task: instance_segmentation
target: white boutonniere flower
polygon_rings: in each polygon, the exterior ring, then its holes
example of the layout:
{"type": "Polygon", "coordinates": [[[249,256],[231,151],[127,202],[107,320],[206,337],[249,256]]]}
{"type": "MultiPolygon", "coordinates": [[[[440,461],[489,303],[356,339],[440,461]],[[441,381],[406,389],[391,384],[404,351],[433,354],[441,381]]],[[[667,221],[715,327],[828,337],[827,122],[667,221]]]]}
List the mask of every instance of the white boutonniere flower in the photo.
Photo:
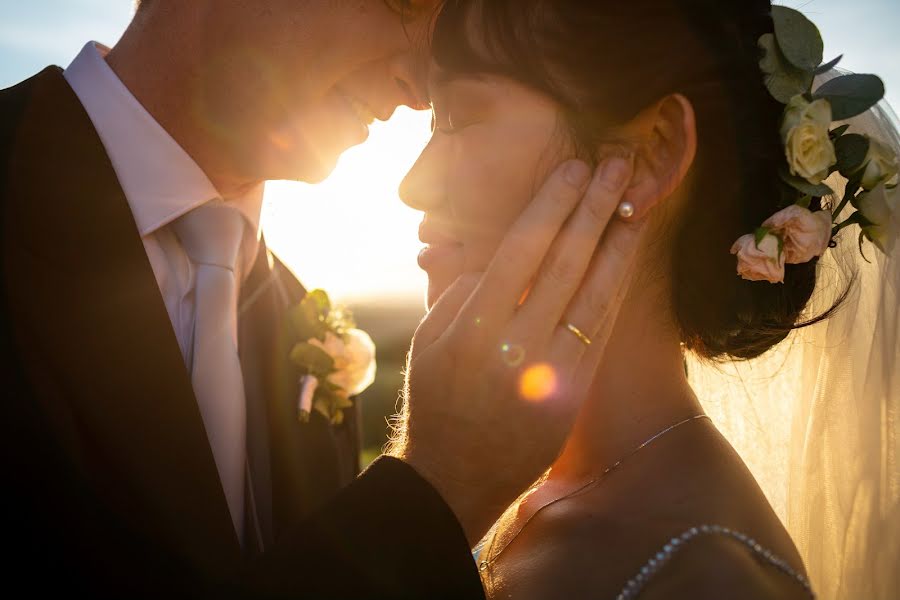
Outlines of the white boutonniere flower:
{"type": "Polygon", "coordinates": [[[376,371],[375,346],[369,335],[356,327],[350,312],[342,308],[333,306],[323,290],[313,290],[300,303],[291,308],[288,314],[289,334],[294,341],[290,354],[290,360],[299,370],[298,419],[306,423],[314,410],[336,425],[341,424],[344,419],[343,411],[353,406],[352,397],[361,393],[373,383],[376,371]]]}

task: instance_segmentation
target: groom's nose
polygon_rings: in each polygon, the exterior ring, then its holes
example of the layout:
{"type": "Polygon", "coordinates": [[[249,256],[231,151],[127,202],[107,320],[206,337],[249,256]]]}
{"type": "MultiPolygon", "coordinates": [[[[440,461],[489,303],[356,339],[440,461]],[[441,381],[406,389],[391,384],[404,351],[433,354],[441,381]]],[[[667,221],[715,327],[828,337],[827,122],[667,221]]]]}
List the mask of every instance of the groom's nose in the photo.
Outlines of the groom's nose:
{"type": "Polygon", "coordinates": [[[395,57],[390,61],[389,74],[397,88],[399,95],[397,106],[404,105],[417,110],[423,110],[429,108],[426,91],[427,71],[427,59],[422,57],[422,51],[413,50],[395,57]]]}

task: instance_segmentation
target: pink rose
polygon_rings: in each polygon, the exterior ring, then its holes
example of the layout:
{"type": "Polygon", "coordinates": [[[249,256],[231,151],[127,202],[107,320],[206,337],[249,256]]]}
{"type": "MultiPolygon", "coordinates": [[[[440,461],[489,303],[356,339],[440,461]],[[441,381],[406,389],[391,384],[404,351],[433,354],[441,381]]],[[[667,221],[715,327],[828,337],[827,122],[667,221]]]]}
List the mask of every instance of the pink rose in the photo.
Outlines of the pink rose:
{"type": "Polygon", "coordinates": [[[789,264],[799,264],[807,262],[818,256],[823,255],[831,240],[832,224],[832,214],[828,211],[813,211],[793,204],[777,213],[764,222],[763,226],[769,229],[783,240],[783,250],[785,262],[789,264]]]}
{"type": "Polygon", "coordinates": [[[738,239],[731,248],[731,253],[737,255],[738,261],[737,273],[743,278],[752,281],[768,281],[772,283],[783,283],[784,277],[785,255],[780,249],[781,241],[775,236],[767,233],[757,246],[755,234],[747,234],[738,239]]]}

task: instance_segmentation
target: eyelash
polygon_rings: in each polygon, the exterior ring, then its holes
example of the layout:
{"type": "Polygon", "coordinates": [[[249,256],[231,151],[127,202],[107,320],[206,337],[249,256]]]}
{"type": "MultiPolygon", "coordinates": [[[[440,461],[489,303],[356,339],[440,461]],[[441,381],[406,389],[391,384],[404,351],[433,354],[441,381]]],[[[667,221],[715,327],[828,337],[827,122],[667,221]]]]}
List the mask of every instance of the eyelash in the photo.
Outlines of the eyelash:
{"type": "Polygon", "coordinates": [[[432,133],[436,131],[446,135],[453,135],[460,132],[468,126],[472,124],[471,122],[463,123],[456,126],[452,125],[452,119],[448,117],[448,121],[451,125],[447,127],[441,127],[437,125],[437,118],[432,110],[432,121],[431,125],[432,133]]]}

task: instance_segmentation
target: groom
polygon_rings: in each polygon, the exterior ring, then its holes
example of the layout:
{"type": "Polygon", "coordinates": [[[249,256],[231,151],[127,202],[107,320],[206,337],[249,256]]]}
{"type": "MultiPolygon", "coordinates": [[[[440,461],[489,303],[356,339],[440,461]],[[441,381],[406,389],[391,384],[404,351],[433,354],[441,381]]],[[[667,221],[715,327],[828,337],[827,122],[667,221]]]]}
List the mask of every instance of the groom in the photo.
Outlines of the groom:
{"type": "MultiPolygon", "coordinates": [[[[128,30],[112,50],[91,42],[64,71],[53,66],[0,94],[0,194],[2,257],[0,316],[4,398],[0,415],[7,547],[3,584],[39,596],[52,593],[93,597],[480,597],[482,593],[468,545],[502,506],[481,507],[477,498],[515,495],[508,482],[529,483],[497,455],[446,467],[382,457],[357,480],[359,431],[352,415],[338,427],[315,415],[307,425],[297,422],[296,382],[279,339],[284,311],[306,294],[302,286],[267,249],[258,231],[262,185],[266,179],[322,180],[344,150],[365,140],[371,119],[387,119],[398,105],[423,106],[417,54],[436,2],[389,0],[234,0],[143,0],[128,30]],[[480,496],[465,486],[441,485],[450,475],[475,479],[488,491],[480,496]]],[[[409,440],[435,456],[476,456],[478,440],[498,433],[451,407],[421,417],[469,423],[472,447],[442,447],[440,440],[409,440]]],[[[419,377],[440,381],[458,374],[424,372],[419,377]]],[[[520,417],[510,411],[505,421],[514,427],[520,417]]]]}

